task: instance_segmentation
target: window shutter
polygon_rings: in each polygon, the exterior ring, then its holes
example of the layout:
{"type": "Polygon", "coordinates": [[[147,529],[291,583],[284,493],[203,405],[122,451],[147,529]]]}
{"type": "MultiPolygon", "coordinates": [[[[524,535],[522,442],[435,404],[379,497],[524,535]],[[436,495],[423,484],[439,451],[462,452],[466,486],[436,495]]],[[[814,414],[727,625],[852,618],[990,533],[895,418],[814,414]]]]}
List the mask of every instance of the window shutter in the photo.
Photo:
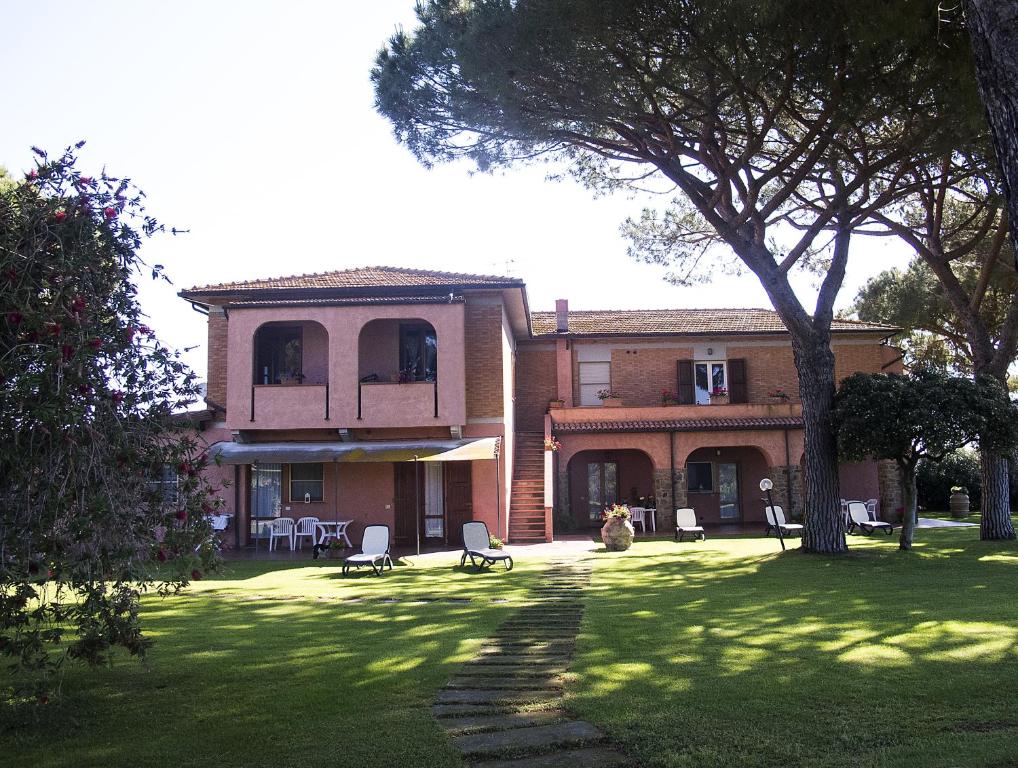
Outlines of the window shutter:
{"type": "Polygon", "coordinates": [[[677,391],[678,402],[681,404],[695,404],[693,365],[693,360],[677,360],[677,374],[678,378],[677,391]]]}
{"type": "Polygon", "coordinates": [[[748,393],[746,367],[746,360],[742,358],[737,359],[730,359],[727,361],[729,381],[729,403],[748,403],[748,393]]]}

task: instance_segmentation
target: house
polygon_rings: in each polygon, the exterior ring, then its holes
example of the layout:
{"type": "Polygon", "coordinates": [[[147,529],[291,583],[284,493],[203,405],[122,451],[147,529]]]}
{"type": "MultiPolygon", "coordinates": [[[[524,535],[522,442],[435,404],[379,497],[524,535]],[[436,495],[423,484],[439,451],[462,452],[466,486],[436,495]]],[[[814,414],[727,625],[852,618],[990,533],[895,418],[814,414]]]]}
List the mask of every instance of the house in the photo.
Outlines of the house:
{"type": "MultiPolygon", "coordinates": [[[[265,522],[280,516],[351,520],[355,539],[364,523],[389,523],[398,546],[457,545],[461,522],[482,519],[493,533],[514,542],[548,541],[557,531],[595,526],[606,503],[643,499],[658,509],[657,526],[667,529],[675,506],[692,506],[704,523],[761,522],[764,514],[755,486],[764,474],[773,478],[777,496],[793,513],[801,512],[803,448],[801,414],[789,338],[774,311],[753,309],[571,312],[562,300],[553,312],[530,312],[525,285],[516,278],[377,267],[211,285],[182,290],[179,295],[208,317],[207,409],[195,418],[217,461],[226,510],[235,515],[234,545],[245,546],[264,534],[265,522]],[[557,453],[543,449],[546,438],[562,444],[557,453]],[[621,403],[597,396],[619,394],[621,403]]],[[[893,327],[836,320],[833,344],[839,375],[900,368],[898,351],[885,343],[893,327]]],[[[885,509],[898,507],[895,474],[885,465],[869,463],[842,466],[843,490],[848,497],[881,498],[885,509]]]]}

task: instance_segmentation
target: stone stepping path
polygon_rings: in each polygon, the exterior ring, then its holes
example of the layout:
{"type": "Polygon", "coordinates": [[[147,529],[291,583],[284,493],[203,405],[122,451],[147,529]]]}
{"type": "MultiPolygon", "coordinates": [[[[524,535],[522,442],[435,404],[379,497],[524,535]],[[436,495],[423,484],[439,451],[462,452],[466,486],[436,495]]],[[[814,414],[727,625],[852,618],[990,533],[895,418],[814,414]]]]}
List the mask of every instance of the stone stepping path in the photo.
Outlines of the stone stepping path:
{"type": "Polygon", "coordinates": [[[562,708],[563,689],[583,613],[582,593],[590,578],[590,564],[570,560],[549,563],[548,577],[530,595],[530,601],[501,625],[494,636],[486,640],[473,660],[464,664],[437,695],[430,710],[470,766],[477,768],[632,768],[636,763],[607,744],[604,733],[590,723],[574,718],[562,708]]]}

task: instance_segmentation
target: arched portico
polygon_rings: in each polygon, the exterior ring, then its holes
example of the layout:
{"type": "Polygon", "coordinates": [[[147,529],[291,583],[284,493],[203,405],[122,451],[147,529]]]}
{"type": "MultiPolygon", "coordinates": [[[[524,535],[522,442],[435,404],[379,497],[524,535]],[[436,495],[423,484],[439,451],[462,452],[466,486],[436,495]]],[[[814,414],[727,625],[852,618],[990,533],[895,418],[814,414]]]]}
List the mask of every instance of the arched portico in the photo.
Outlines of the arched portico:
{"type": "Polygon", "coordinates": [[[601,527],[601,513],[605,507],[618,503],[634,505],[655,506],[654,464],[650,456],[641,450],[627,448],[609,449],[590,449],[577,452],[568,461],[569,510],[573,525],[580,529],[601,527]]]}

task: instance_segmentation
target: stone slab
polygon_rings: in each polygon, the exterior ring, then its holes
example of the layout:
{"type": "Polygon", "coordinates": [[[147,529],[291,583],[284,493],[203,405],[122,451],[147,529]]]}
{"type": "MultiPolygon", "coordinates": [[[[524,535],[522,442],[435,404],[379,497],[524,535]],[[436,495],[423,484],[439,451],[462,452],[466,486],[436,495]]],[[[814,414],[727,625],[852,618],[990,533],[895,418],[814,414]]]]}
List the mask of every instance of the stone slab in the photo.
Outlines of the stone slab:
{"type": "Polygon", "coordinates": [[[466,755],[478,755],[541,750],[556,746],[590,744],[604,739],[602,732],[591,724],[584,721],[566,721],[561,723],[466,735],[456,737],[452,740],[454,745],[466,755]]]}
{"type": "Polygon", "coordinates": [[[489,705],[545,702],[561,698],[561,691],[533,690],[491,689],[493,690],[440,690],[435,699],[435,704],[485,704],[489,705]]]}
{"type": "Polygon", "coordinates": [[[513,677],[502,675],[492,675],[488,676],[457,676],[449,680],[445,685],[446,689],[466,690],[470,689],[483,690],[503,689],[512,690],[544,690],[561,689],[564,681],[561,676],[551,675],[524,677],[513,677]]]}
{"type": "Polygon", "coordinates": [[[560,751],[536,756],[505,760],[501,759],[474,763],[474,768],[621,768],[635,764],[622,754],[606,748],[595,747],[560,751]]]}
{"type": "Polygon", "coordinates": [[[449,717],[441,719],[440,724],[446,731],[451,733],[464,734],[469,732],[487,730],[502,730],[551,724],[567,719],[567,715],[563,710],[554,709],[529,712],[477,715],[458,717],[449,717]]]}

